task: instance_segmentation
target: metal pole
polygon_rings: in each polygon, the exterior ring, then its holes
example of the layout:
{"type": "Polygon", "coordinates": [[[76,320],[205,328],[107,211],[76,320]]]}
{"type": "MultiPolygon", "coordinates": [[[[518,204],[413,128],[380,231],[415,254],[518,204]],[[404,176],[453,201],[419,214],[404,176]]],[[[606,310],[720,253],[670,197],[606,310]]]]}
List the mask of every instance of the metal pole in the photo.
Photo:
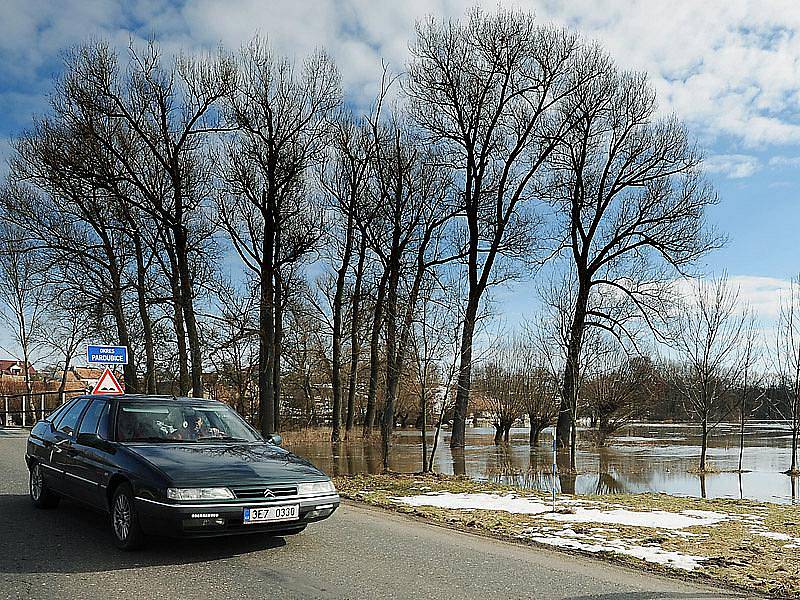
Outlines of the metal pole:
{"type": "Polygon", "coordinates": [[[40,419],[44,419],[45,414],[46,402],[46,398],[45,393],[41,393],[41,404],[40,419]]]}
{"type": "Polygon", "coordinates": [[[22,426],[25,427],[26,425],[26,400],[25,402],[26,397],[23,393],[20,397],[21,398],[22,420],[22,426]]]}
{"type": "Polygon", "coordinates": [[[4,397],[4,424],[7,428],[8,427],[10,423],[9,402],[8,397],[6,394],[4,397]]]}
{"type": "Polygon", "coordinates": [[[553,513],[557,512],[556,511],[556,489],[557,467],[557,438],[556,433],[554,427],[553,442],[553,447],[552,445],[553,452],[552,475],[552,495],[553,513]]]}

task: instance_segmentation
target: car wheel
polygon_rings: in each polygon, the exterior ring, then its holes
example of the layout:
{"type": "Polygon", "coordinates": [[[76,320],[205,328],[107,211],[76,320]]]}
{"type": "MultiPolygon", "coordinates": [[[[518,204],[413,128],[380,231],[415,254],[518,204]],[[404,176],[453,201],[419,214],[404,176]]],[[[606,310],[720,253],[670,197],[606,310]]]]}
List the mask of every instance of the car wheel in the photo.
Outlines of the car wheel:
{"type": "Polygon", "coordinates": [[[39,464],[35,463],[30,470],[29,490],[31,499],[33,503],[36,507],[45,509],[54,508],[59,504],[60,497],[54,493],[49,489],[44,481],[41,468],[39,464]]]}
{"type": "Polygon", "coordinates": [[[141,529],[135,507],[131,486],[124,482],[115,489],[111,506],[111,523],[116,545],[123,550],[132,550],[142,547],[144,540],[144,536],[141,529]]]}
{"type": "Polygon", "coordinates": [[[289,528],[272,532],[271,535],[276,536],[281,536],[279,537],[286,536],[295,535],[300,533],[306,529],[306,525],[304,525],[299,527],[289,528]]]}

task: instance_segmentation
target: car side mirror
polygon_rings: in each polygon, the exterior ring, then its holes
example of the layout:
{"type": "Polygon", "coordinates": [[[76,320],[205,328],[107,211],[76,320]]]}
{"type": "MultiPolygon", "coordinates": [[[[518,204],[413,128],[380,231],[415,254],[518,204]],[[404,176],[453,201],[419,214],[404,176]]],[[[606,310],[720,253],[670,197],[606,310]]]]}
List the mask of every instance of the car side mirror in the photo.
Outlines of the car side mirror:
{"type": "Polygon", "coordinates": [[[101,445],[102,441],[96,433],[80,433],[77,437],[76,442],[81,445],[88,446],[92,446],[96,447],[101,445]]]}
{"type": "Polygon", "coordinates": [[[277,446],[281,446],[283,441],[282,436],[276,433],[272,433],[274,434],[269,434],[267,437],[267,442],[269,443],[277,446]]]}

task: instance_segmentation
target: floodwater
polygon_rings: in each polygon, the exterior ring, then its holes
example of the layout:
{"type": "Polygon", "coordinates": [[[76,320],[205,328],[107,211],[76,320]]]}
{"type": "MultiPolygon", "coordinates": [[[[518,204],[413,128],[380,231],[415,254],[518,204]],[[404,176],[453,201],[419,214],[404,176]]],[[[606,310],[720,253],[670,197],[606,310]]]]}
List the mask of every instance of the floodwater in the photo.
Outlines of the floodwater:
{"type": "MultiPolygon", "coordinates": [[[[555,479],[556,491],[574,494],[596,494],[662,492],[674,495],[714,498],[741,498],[780,503],[800,503],[800,478],[785,475],[791,460],[791,432],[788,424],[776,422],[752,422],[745,427],[743,473],[731,472],[738,468],[739,424],[721,424],[711,433],[707,460],[717,472],[700,475],[689,472],[697,468],[700,452],[700,427],[689,424],[640,423],[629,426],[609,441],[609,446],[598,450],[582,439],[587,432],[580,432],[576,475],[559,474],[555,479]]],[[[497,446],[493,445],[493,428],[468,428],[465,449],[454,453],[449,448],[449,431],[443,431],[435,459],[435,470],[440,473],[465,475],[474,479],[512,484],[550,492],[553,485],[552,429],[545,430],[540,437],[540,446],[530,449],[527,428],[512,429],[510,444],[497,446]]],[[[308,458],[331,475],[381,472],[381,459],[378,445],[353,442],[331,446],[330,442],[294,443],[289,449],[308,458]]],[[[422,463],[420,431],[400,429],[394,439],[389,467],[396,472],[420,472],[422,463]]]]}

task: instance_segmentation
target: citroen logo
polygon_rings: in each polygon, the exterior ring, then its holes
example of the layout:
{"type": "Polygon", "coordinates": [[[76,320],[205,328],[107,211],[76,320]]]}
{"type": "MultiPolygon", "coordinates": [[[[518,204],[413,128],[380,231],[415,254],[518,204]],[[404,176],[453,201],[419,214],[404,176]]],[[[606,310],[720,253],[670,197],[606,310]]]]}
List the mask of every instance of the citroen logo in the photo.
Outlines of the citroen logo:
{"type": "Polygon", "coordinates": [[[265,489],[263,496],[266,498],[274,498],[275,496],[271,489],[267,488],[268,489],[265,489]]]}

